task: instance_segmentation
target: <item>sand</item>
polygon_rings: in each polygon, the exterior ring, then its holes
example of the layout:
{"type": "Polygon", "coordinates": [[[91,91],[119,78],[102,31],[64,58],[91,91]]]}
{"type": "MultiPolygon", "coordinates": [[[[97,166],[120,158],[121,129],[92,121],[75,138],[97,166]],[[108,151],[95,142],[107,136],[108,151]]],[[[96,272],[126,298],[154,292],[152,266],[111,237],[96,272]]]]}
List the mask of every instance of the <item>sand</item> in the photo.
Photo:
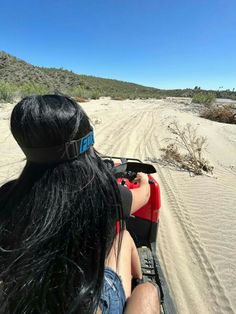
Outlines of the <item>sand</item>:
{"type": "MultiPolygon", "coordinates": [[[[162,203],[159,234],[158,235],[158,252],[161,264],[177,309],[178,313],[190,314],[227,313],[236,313],[236,125],[230,125],[211,121],[198,117],[196,106],[191,105],[189,99],[183,99],[169,98],[161,100],[137,100],[115,101],[108,98],[102,98],[82,104],[94,124],[96,143],[95,148],[104,154],[139,158],[143,160],[153,160],[157,171],[156,177],[160,184],[162,195],[162,203]],[[190,123],[198,128],[198,134],[206,136],[208,144],[205,156],[214,167],[213,175],[194,176],[184,171],[158,163],[161,153],[160,148],[166,145],[164,139],[170,136],[167,126],[173,119],[183,125],[190,123]]],[[[9,127],[9,116],[12,108],[11,104],[0,104],[0,184],[18,175],[24,164],[23,155],[10,134],[9,127]]]]}

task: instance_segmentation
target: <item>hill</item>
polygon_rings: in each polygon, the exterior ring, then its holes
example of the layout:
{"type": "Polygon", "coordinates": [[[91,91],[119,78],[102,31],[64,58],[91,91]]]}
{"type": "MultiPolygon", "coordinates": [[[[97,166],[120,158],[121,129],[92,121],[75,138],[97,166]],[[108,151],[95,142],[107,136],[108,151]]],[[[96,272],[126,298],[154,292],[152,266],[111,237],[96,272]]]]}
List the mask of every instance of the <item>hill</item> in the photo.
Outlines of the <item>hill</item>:
{"type": "Polygon", "coordinates": [[[62,68],[47,68],[34,66],[24,61],[2,51],[0,51],[0,81],[8,84],[17,89],[21,90],[27,86],[32,88],[46,90],[54,92],[55,91],[63,93],[78,94],[77,96],[94,96],[98,95],[118,97],[122,95],[127,96],[134,94],[140,95],[143,94],[155,96],[160,96],[159,90],[151,87],[147,87],[136,84],[110,79],[101,78],[84,75],[80,75],[62,68]]]}
{"type": "MultiPolygon", "coordinates": [[[[199,86],[192,89],[184,89],[164,90],[116,80],[84,75],[80,75],[68,70],[61,68],[50,68],[34,66],[5,52],[0,51],[0,100],[10,101],[16,96],[26,96],[32,94],[42,94],[52,92],[61,93],[76,97],[91,98],[95,99],[101,96],[109,96],[115,99],[158,98],[169,96],[178,97],[193,97],[193,95],[202,91],[199,86]]],[[[229,98],[236,99],[236,93],[228,90],[223,91],[204,91],[204,93],[214,94],[214,97],[223,98],[229,98]]]]}

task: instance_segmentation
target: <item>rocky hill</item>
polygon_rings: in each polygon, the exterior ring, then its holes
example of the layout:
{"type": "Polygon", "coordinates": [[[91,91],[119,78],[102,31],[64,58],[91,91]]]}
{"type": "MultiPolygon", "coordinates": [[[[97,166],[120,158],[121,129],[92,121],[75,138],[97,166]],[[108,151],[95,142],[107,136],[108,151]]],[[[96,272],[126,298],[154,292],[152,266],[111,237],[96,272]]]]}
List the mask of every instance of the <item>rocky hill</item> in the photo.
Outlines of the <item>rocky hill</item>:
{"type": "Polygon", "coordinates": [[[0,99],[9,101],[15,97],[15,95],[22,96],[26,96],[32,94],[42,94],[50,92],[60,92],[74,97],[91,98],[97,98],[101,96],[110,96],[115,99],[156,98],[169,96],[178,97],[193,97],[196,93],[202,96],[201,94],[211,94],[215,97],[220,98],[227,98],[236,99],[236,92],[228,90],[214,91],[204,91],[199,87],[196,86],[194,89],[185,89],[163,90],[127,82],[84,75],[80,75],[62,68],[50,68],[34,66],[5,52],[0,51],[0,99]]]}
{"type": "Polygon", "coordinates": [[[79,75],[71,71],[63,69],[39,67],[30,64],[0,50],[0,81],[2,81],[19,86],[26,83],[33,84],[42,85],[52,90],[58,90],[64,92],[72,89],[79,88],[96,91],[100,93],[109,94],[121,92],[126,93],[141,93],[145,92],[152,93],[158,92],[158,89],[146,87],[136,84],[114,80],[83,75],[79,75]]]}

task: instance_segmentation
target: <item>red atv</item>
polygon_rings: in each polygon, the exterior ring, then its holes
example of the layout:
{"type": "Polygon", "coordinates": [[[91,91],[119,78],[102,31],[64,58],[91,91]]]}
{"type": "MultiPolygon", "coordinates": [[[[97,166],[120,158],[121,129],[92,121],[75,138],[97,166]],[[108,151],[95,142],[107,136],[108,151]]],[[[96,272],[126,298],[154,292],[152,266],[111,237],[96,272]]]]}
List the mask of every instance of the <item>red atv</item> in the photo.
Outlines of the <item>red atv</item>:
{"type": "Polygon", "coordinates": [[[157,256],[157,237],[159,221],[159,215],[161,204],[160,188],[158,182],[150,174],[157,172],[153,165],[147,164],[137,159],[108,156],[103,156],[104,161],[108,164],[113,173],[120,184],[126,185],[130,190],[138,187],[139,183],[132,183],[138,172],[149,174],[149,181],[151,191],[151,195],[148,203],[137,211],[127,220],[126,225],[127,230],[128,230],[133,238],[138,250],[141,262],[142,271],[144,282],[149,281],[155,282],[160,287],[161,301],[161,313],[170,314],[175,314],[176,310],[173,302],[170,296],[166,281],[160,266],[157,256]]]}

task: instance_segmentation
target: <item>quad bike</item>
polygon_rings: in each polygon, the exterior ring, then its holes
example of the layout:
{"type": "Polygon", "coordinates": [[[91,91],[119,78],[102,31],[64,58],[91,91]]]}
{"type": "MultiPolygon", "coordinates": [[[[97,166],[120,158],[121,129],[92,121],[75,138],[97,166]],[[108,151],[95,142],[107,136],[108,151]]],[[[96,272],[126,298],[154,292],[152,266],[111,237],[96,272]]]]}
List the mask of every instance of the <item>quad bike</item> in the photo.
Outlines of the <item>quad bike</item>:
{"type": "Polygon", "coordinates": [[[152,281],[158,285],[160,291],[161,313],[166,314],[176,314],[176,309],[170,295],[167,284],[158,259],[156,246],[159,221],[159,215],[161,204],[160,188],[158,182],[150,174],[156,172],[156,169],[150,164],[146,164],[137,159],[108,156],[103,156],[104,161],[107,163],[115,176],[119,184],[126,185],[130,190],[138,187],[139,183],[132,183],[138,172],[143,172],[149,175],[149,181],[151,194],[148,203],[133,214],[130,217],[126,222],[126,227],[132,236],[137,247],[141,263],[143,279],[143,282],[152,281]]]}

